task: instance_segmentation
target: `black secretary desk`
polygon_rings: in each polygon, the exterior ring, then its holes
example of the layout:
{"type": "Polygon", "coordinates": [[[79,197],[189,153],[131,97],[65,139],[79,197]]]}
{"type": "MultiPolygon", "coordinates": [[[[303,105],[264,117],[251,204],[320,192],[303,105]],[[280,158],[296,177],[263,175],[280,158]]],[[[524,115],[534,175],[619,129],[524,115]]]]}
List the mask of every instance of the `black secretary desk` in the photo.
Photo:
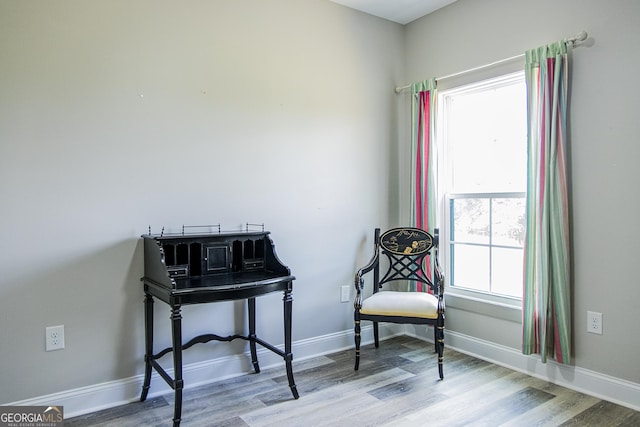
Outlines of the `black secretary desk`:
{"type": "Polygon", "coordinates": [[[154,234],[143,235],[144,247],[144,275],[142,279],[145,296],[145,376],[140,400],[144,402],[149,391],[153,368],[168,383],[175,393],[173,426],[178,426],[181,420],[183,383],[182,368],[182,352],[197,343],[205,343],[212,340],[223,341],[243,339],[249,342],[252,363],[256,373],[260,372],[256,349],[256,343],[283,357],[290,389],[296,400],[298,396],[292,370],[291,328],[292,322],[292,287],[294,278],[289,269],[278,258],[268,231],[264,231],[264,226],[258,225],[258,231],[249,231],[256,226],[247,223],[246,230],[237,232],[222,232],[219,225],[183,227],[182,233],[170,234],[154,234]],[[248,303],[248,335],[235,335],[224,337],[213,334],[203,334],[183,343],[181,327],[181,309],[182,305],[207,303],[245,299],[248,303]],[[284,352],[256,336],[256,297],[278,291],[283,291],[284,329],[284,352]],[[172,346],[156,353],[153,344],[153,319],[154,297],[169,305],[171,310],[172,346]],[[168,353],[173,353],[174,378],[170,376],[157,361],[168,353]]]}

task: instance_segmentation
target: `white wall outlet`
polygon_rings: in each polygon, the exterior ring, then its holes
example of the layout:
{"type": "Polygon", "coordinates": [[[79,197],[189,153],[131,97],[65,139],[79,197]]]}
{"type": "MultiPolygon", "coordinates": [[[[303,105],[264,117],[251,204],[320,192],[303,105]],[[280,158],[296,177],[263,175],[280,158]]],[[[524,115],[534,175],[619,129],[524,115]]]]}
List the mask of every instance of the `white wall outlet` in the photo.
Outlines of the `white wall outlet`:
{"type": "Polygon", "coordinates": [[[55,326],[47,327],[45,331],[46,345],[46,351],[50,351],[64,349],[65,344],[64,335],[64,325],[55,326]]]}
{"type": "Polygon", "coordinates": [[[589,311],[587,313],[587,332],[602,335],[602,313],[589,311]]]}
{"type": "Polygon", "coordinates": [[[340,298],[341,303],[348,302],[350,301],[350,289],[351,287],[347,285],[341,287],[341,300],[340,298]]]}

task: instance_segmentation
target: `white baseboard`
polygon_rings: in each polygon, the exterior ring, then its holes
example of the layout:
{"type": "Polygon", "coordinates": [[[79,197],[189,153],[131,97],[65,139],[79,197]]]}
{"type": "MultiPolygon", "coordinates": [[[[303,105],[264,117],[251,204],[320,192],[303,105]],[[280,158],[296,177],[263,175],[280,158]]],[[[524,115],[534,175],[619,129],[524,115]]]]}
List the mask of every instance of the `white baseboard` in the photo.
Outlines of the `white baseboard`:
{"type": "MultiPolygon", "coordinates": [[[[579,367],[560,364],[548,359],[547,363],[541,363],[539,356],[522,354],[519,350],[497,344],[452,331],[445,331],[445,346],[455,350],[544,380],[552,383],[636,410],[640,412],[640,384],[607,375],[579,367]]],[[[430,342],[434,342],[431,338],[433,334],[432,330],[425,331],[425,335],[416,335],[415,330],[407,328],[405,334],[430,342]]],[[[446,377],[446,354],[445,356],[445,379],[446,377]]]]}
{"type": "MultiPolygon", "coordinates": [[[[523,355],[519,351],[448,330],[445,338],[447,347],[496,364],[507,367],[550,382],[640,411],[640,385],[627,381],[577,367],[561,365],[551,361],[543,365],[536,357],[523,355]]],[[[137,401],[140,395],[143,379],[143,374],[127,378],[4,404],[22,406],[46,406],[55,405],[64,407],[65,416],[69,418],[137,401]]],[[[183,375],[187,389],[223,380],[252,372],[249,352],[191,364],[183,366],[183,375]]],[[[294,362],[346,349],[353,348],[353,330],[346,330],[340,332],[293,342],[294,362]]],[[[432,343],[432,331],[427,331],[425,335],[416,335],[414,330],[391,324],[381,324],[381,338],[387,339],[392,336],[406,334],[432,343]]],[[[282,358],[265,349],[258,349],[261,370],[282,364],[282,358]]],[[[162,378],[154,372],[149,397],[166,394],[172,391],[162,378]]],[[[363,326],[362,331],[362,345],[373,343],[372,326],[363,326]]],[[[171,369],[167,369],[169,375],[173,374],[171,369]]]]}

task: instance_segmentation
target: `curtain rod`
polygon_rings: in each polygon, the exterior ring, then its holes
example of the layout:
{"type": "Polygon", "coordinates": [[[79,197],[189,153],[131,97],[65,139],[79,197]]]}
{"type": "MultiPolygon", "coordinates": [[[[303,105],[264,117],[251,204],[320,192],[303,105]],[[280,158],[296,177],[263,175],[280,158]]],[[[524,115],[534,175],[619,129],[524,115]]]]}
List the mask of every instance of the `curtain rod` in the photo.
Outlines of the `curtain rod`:
{"type": "MultiPolygon", "coordinates": [[[[478,71],[482,69],[487,68],[494,66],[517,59],[524,57],[524,54],[514,56],[500,60],[494,62],[469,69],[459,72],[436,78],[436,81],[444,80],[466,74],[470,72],[478,71]]],[[[578,42],[586,40],[588,35],[586,31],[581,31],[572,37],[565,39],[565,42],[571,45],[572,47],[578,42]]],[[[409,88],[413,85],[409,84],[404,86],[395,88],[395,92],[398,94],[404,90],[409,88]]]]}

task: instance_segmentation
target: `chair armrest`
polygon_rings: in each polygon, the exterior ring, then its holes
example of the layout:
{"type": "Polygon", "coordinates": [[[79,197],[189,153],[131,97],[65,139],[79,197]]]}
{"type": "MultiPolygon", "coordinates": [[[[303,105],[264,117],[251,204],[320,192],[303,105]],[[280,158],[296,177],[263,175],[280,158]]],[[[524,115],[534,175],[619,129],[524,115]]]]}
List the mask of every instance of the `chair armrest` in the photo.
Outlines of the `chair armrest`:
{"type": "Polygon", "coordinates": [[[378,265],[379,259],[379,253],[376,245],[376,250],[373,256],[369,262],[363,267],[357,270],[354,281],[354,285],[356,290],[356,295],[354,303],[354,308],[360,309],[362,304],[362,294],[364,279],[363,281],[363,276],[367,273],[374,269],[378,265]]]}

